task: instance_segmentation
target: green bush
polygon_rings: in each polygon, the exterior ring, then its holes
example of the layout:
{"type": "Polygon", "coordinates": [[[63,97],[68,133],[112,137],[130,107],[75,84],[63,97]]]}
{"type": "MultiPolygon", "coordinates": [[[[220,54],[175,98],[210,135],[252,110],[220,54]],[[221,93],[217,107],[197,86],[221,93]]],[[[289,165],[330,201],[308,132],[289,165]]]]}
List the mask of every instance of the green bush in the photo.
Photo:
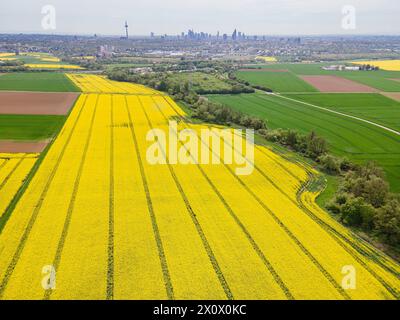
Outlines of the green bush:
{"type": "MultiPolygon", "coordinates": [[[[373,163],[368,163],[362,166],[344,165],[353,168],[346,173],[336,196],[326,206],[329,211],[335,214],[339,215],[341,221],[352,226],[359,227],[365,231],[369,232],[373,232],[377,235],[385,242],[391,245],[400,246],[400,195],[390,194],[388,184],[385,180],[383,171],[373,163]]],[[[325,160],[325,164],[337,166],[336,159],[326,156],[321,158],[321,165],[325,160]]]]}
{"type": "Polygon", "coordinates": [[[349,198],[346,203],[342,205],[341,210],[341,220],[345,223],[352,226],[361,227],[366,230],[371,230],[373,227],[373,220],[376,214],[375,208],[365,202],[363,198],[349,198]]]}
{"type": "Polygon", "coordinates": [[[318,160],[322,167],[324,171],[328,172],[327,173],[336,175],[341,173],[341,163],[342,163],[341,159],[329,154],[324,154],[318,158],[318,160]]]}
{"type": "Polygon", "coordinates": [[[385,205],[378,209],[375,221],[375,229],[379,236],[386,242],[392,245],[398,246],[400,243],[400,205],[398,199],[392,199],[385,204],[385,205]]]}

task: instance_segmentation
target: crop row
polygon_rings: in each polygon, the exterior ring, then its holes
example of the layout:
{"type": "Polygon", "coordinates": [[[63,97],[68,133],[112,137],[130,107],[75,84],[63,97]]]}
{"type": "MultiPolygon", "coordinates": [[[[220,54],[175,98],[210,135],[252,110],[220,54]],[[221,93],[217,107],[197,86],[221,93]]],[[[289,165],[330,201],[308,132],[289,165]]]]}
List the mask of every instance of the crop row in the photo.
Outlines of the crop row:
{"type": "Polygon", "coordinates": [[[152,165],[145,159],[149,143],[145,138],[150,129],[169,130],[169,120],[180,118],[178,129],[202,130],[208,126],[185,123],[183,111],[168,97],[143,91],[143,87],[128,89],[132,85],[116,83],[96,76],[73,76],[78,85],[101,94],[82,94],[59,136],[52,146],[11,216],[0,237],[0,297],[6,299],[228,299],[397,299],[400,283],[396,274],[399,266],[379,252],[355,238],[315,205],[313,194],[303,192],[299,200],[298,193],[308,178],[308,169],[286,159],[263,147],[255,147],[255,171],[249,176],[236,176],[234,164],[152,165]],[[346,290],[342,287],[343,267],[351,265],[356,269],[357,289],[346,290]],[[49,265],[56,270],[56,287],[42,288],[42,268],[49,265]],[[370,255],[360,254],[360,248],[370,255]]]}

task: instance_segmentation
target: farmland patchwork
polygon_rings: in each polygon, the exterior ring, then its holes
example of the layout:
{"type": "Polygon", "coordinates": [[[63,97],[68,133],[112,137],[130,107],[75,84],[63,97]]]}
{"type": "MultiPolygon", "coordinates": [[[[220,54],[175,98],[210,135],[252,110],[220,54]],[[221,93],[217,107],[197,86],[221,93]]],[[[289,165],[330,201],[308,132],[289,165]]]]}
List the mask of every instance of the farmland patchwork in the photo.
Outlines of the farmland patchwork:
{"type": "Polygon", "coordinates": [[[84,92],[79,99],[59,136],[54,142],[26,190],[18,202],[0,237],[0,298],[5,299],[310,299],[395,299],[400,297],[399,265],[339,225],[315,204],[316,193],[308,191],[305,184],[316,171],[285,159],[267,148],[255,146],[254,172],[243,176],[235,174],[236,164],[175,164],[168,161],[162,166],[147,162],[146,153],[150,144],[146,139],[147,132],[157,128],[168,133],[170,120],[177,121],[177,130],[189,129],[198,132],[209,127],[186,122],[184,112],[166,95],[138,85],[114,82],[98,76],[72,75],[70,77],[84,92]],[[348,270],[354,271],[355,288],[347,286],[348,270]]]}

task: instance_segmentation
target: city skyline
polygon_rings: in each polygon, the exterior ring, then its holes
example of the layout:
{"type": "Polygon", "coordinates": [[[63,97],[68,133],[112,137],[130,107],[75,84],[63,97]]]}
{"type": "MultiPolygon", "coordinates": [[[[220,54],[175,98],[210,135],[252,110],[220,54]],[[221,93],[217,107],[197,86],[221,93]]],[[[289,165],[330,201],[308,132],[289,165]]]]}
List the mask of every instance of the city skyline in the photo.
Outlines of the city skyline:
{"type": "Polygon", "coordinates": [[[230,35],[235,28],[249,35],[331,35],[383,34],[394,35],[400,33],[400,24],[397,18],[400,14],[400,8],[395,0],[357,0],[349,1],[339,0],[329,3],[313,0],[304,1],[282,0],[273,0],[265,1],[257,0],[209,1],[190,1],[172,0],[167,3],[159,0],[150,0],[145,3],[131,3],[121,0],[114,0],[111,9],[106,0],[80,2],[72,0],[67,3],[60,3],[54,0],[18,0],[11,3],[1,2],[0,7],[0,33],[36,33],[59,34],[106,35],[121,36],[125,35],[124,22],[128,20],[130,36],[146,36],[153,32],[157,34],[177,35],[189,29],[200,30],[214,35],[218,31],[230,35]],[[44,30],[40,24],[43,18],[42,7],[50,4],[56,9],[56,29],[44,30]],[[342,23],[344,17],[343,8],[347,5],[354,6],[356,21],[355,28],[345,29],[342,23]]]}

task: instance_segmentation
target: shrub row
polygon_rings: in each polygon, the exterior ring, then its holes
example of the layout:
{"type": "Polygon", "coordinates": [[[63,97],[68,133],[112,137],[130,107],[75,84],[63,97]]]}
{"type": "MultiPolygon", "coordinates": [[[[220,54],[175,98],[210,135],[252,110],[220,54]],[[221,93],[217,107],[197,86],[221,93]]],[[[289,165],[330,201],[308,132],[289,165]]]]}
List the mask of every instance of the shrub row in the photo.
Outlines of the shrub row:
{"type": "Polygon", "coordinates": [[[322,170],[330,174],[342,177],[339,188],[334,197],[326,206],[329,211],[337,216],[342,223],[359,229],[379,238],[383,242],[399,248],[400,244],[400,195],[391,193],[383,170],[371,162],[364,165],[357,165],[344,158],[337,157],[329,153],[326,141],[312,132],[306,136],[293,130],[285,130],[281,129],[273,130],[262,129],[258,132],[271,142],[275,142],[314,160],[318,163],[322,170]]]}

